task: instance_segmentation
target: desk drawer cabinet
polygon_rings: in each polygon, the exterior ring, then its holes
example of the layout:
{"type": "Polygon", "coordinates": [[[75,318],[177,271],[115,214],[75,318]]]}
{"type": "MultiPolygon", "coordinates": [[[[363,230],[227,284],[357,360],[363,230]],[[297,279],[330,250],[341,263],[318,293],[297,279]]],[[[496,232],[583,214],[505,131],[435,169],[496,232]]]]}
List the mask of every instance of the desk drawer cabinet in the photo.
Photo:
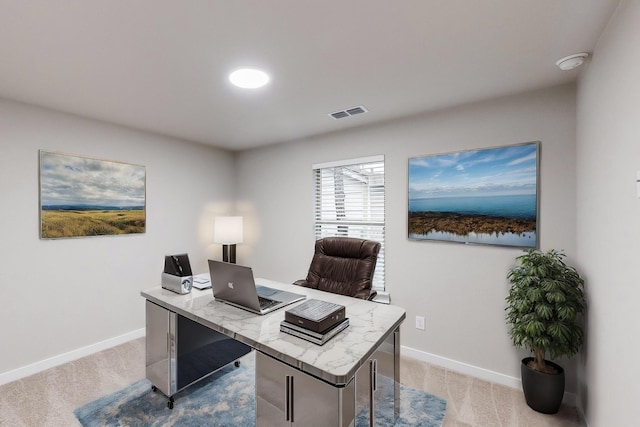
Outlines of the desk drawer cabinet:
{"type": "Polygon", "coordinates": [[[261,427],[280,426],[286,426],[325,427],[329,426],[344,427],[349,426],[354,421],[355,401],[354,379],[344,387],[336,387],[259,352],[256,352],[256,425],[261,427]]]}
{"type": "Polygon", "coordinates": [[[251,351],[250,347],[149,301],[146,301],[146,376],[153,386],[170,398],[169,407],[173,406],[173,395],[190,385],[243,356],[251,351]]]}

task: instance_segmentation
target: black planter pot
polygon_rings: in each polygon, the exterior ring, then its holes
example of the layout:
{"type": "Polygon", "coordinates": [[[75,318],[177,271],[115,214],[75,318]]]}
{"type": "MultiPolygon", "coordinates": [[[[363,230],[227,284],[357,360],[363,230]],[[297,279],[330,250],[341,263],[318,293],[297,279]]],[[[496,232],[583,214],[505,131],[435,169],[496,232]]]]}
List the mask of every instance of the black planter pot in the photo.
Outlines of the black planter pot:
{"type": "Polygon", "coordinates": [[[522,360],[521,367],[521,374],[523,389],[526,401],[529,406],[536,411],[547,414],[554,414],[558,412],[563,398],[565,386],[565,376],[563,368],[551,361],[544,361],[558,370],[559,374],[549,374],[536,371],[528,367],[526,364],[534,358],[528,357],[522,360]]]}

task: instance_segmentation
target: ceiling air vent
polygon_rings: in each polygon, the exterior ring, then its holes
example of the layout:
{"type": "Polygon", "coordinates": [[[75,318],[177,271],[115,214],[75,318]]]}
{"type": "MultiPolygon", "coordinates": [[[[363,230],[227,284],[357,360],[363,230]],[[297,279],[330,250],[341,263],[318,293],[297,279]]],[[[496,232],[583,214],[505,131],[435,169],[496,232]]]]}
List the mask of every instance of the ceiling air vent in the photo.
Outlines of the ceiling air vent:
{"type": "Polygon", "coordinates": [[[348,109],[331,113],[329,115],[335,119],[339,119],[356,115],[368,112],[368,111],[365,107],[361,106],[356,106],[358,107],[352,107],[348,109]]]}
{"type": "Polygon", "coordinates": [[[362,106],[358,106],[358,107],[351,108],[345,111],[348,113],[348,114],[352,116],[358,114],[365,113],[366,111],[362,106]]]}
{"type": "Polygon", "coordinates": [[[334,119],[338,119],[342,118],[349,117],[349,114],[345,111],[339,111],[330,114],[334,119]]]}

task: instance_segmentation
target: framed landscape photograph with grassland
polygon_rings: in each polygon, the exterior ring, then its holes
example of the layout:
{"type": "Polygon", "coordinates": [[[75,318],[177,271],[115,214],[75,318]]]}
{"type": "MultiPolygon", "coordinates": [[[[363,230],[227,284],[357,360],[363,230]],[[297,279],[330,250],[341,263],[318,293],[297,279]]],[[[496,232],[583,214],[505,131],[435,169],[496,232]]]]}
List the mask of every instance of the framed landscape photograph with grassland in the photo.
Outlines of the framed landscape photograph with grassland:
{"type": "Polygon", "coordinates": [[[538,230],[539,192],[538,188],[540,143],[538,141],[507,146],[409,158],[408,166],[408,238],[414,240],[427,240],[508,246],[524,248],[538,248],[538,230]]]}
{"type": "Polygon", "coordinates": [[[111,235],[146,233],[146,170],[144,166],[39,150],[40,239],[51,239],[111,235]]]}

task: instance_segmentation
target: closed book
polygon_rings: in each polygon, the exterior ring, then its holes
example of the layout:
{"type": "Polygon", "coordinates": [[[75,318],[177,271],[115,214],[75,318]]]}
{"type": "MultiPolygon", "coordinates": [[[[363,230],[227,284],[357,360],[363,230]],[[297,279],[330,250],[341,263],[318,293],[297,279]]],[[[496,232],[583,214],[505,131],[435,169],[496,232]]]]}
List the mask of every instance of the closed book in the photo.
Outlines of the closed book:
{"type": "Polygon", "coordinates": [[[341,305],[314,299],[309,299],[303,303],[286,311],[285,314],[285,321],[311,331],[320,333],[329,329],[345,319],[345,307],[341,305]]]}
{"type": "Polygon", "coordinates": [[[319,333],[306,329],[294,324],[289,323],[285,320],[281,322],[281,330],[283,326],[290,329],[303,333],[314,338],[321,339],[327,335],[335,332],[335,329],[341,330],[340,327],[342,326],[346,327],[349,323],[349,319],[345,318],[344,320],[325,331],[319,333]]]}
{"type": "Polygon", "coordinates": [[[287,322],[282,320],[280,327],[281,331],[306,340],[318,345],[322,345],[334,337],[340,332],[349,326],[349,319],[347,318],[323,333],[316,333],[287,322]]]}

